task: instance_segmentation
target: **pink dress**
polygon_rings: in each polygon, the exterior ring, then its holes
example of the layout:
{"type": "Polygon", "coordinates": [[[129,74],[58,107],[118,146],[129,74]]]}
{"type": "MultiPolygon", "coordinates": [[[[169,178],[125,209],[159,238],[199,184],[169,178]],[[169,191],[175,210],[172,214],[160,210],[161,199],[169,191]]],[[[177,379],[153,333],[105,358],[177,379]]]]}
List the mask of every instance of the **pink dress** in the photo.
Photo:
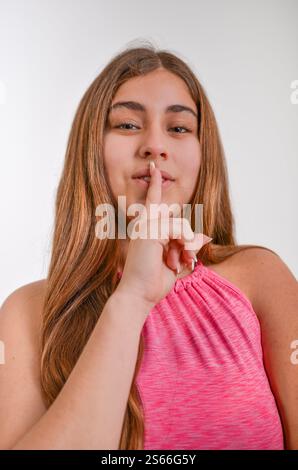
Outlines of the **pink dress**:
{"type": "Polygon", "coordinates": [[[137,384],[142,401],[145,420],[145,450],[176,449],[182,450],[271,449],[284,449],[282,425],[275,400],[264,368],[261,341],[260,324],[249,300],[239,288],[204,265],[199,259],[193,273],[177,280],[172,290],[150,311],[142,330],[145,347],[143,359],[137,378],[137,384]]]}

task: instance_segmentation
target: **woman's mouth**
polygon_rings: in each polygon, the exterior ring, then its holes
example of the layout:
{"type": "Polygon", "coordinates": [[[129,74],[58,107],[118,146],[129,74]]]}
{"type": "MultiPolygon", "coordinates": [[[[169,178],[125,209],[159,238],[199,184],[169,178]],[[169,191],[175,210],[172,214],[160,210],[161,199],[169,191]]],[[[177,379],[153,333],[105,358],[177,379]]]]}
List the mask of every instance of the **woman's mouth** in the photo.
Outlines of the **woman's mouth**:
{"type": "MultiPolygon", "coordinates": [[[[137,184],[145,188],[149,186],[149,181],[150,183],[151,177],[149,176],[143,176],[145,177],[132,178],[137,184]]],[[[169,179],[162,178],[162,188],[165,189],[169,187],[174,181],[169,179]]]]}

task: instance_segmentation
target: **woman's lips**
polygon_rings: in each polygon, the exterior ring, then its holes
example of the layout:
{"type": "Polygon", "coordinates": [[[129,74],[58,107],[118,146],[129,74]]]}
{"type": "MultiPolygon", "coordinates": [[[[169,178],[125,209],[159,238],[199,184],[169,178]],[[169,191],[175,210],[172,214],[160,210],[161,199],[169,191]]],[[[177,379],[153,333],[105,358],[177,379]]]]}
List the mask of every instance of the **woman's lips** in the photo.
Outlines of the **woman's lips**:
{"type": "MultiPolygon", "coordinates": [[[[142,178],[131,178],[139,185],[145,188],[149,186],[149,181],[147,181],[142,178]]],[[[162,188],[165,189],[169,187],[174,181],[172,180],[167,179],[163,179],[162,182],[162,188]]]]}

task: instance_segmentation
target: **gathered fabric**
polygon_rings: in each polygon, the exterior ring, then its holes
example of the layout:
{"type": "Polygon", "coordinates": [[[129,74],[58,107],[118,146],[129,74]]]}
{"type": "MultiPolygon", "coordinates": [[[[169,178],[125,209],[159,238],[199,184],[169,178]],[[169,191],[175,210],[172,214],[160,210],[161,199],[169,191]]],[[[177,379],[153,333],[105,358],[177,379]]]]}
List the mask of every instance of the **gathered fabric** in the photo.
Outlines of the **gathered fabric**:
{"type": "Polygon", "coordinates": [[[136,380],[143,406],[145,422],[145,436],[144,449],[226,450],[230,449],[251,450],[284,449],[283,430],[276,402],[264,367],[260,325],[251,303],[243,292],[229,281],[202,264],[200,258],[193,272],[183,278],[177,279],[171,291],[148,314],[142,330],[145,348],[142,362],[136,380]]]}

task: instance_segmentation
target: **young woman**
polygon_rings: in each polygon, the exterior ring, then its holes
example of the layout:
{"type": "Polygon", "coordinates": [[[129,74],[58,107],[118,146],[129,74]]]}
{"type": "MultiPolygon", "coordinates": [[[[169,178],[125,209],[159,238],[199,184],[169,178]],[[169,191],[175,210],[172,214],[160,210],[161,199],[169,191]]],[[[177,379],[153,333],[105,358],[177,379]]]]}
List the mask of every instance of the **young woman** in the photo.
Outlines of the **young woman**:
{"type": "MultiPolygon", "coordinates": [[[[201,84],[185,62],[169,51],[156,51],[152,46],[125,50],[114,57],[90,86],[80,102],[70,133],[63,172],[57,193],[52,255],[47,278],[21,287],[13,292],[4,302],[0,317],[0,338],[5,345],[5,364],[0,365],[0,448],[7,449],[298,449],[298,367],[291,357],[291,346],[298,337],[297,311],[298,297],[296,279],[279,256],[267,248],[236,244],[224,153],[214,115],[201,84]],[[117,210],[118,196],[126,196],[126,208],[137,202],[149,211],[143,211],[140,225],[169,223],[165,238],[123,239],[118,236],[103,238],[96,237],[96,207],[108,203],[117,210]],[[191,221],[176,214],[158,219],[151,217],[150,206],[162,204],[192,204],[191,221]],[[195,206],[203,204],[203,231],[209,238],[195,234],[195,206]],[[191,261],[197,255],[195,267],[191,261]],[[188,244],[193,237],[191,250],[188,244]]],[[[125,221],[135,223],[134,217],[128,214],[125,221]]]]}

